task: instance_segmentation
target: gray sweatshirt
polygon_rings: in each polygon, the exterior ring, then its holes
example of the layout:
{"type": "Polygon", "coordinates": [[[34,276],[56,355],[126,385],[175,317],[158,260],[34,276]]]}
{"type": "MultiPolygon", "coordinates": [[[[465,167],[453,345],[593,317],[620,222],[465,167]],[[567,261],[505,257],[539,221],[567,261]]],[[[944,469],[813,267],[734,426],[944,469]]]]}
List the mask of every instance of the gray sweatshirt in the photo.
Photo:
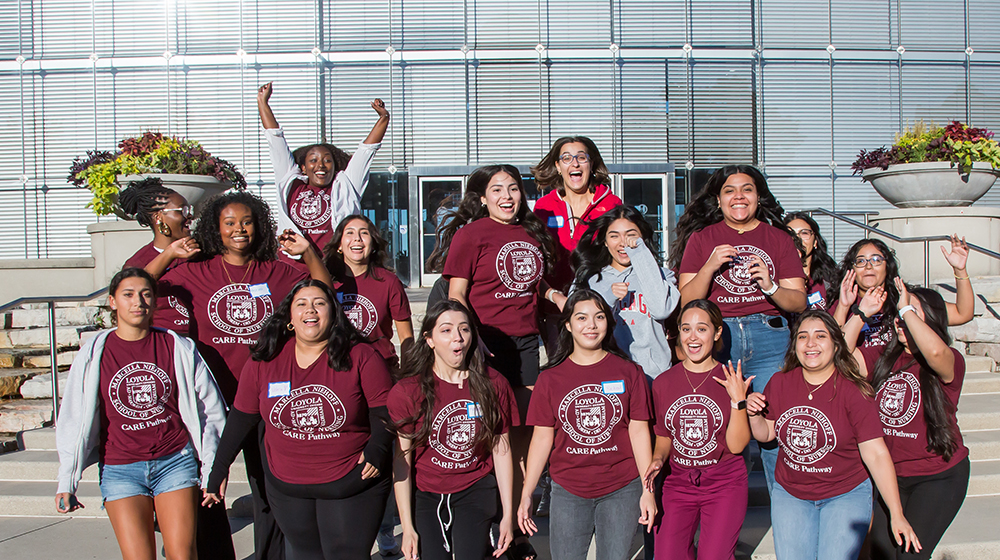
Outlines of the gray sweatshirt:
{"type": "Polygon", "coordinates": [[[614,334],[619,347],[641,366],[648,378],[653,379],[671,367],[672,351],[665,335],[662,323],[672,312],[678,304],[680,297],[673,272],[665,267],[661,269],[644,243],[639,243],[636,248],[625,247],[633,265],[620,272],[610,265],[604,268],[601,273],[590,278],[589,284],[592,289],[601,294],[612,309],[616,321],[614,334]],[[619,282],[629,283],[627,296],[619,301],[612,293],[612,285],[619,282]]]}

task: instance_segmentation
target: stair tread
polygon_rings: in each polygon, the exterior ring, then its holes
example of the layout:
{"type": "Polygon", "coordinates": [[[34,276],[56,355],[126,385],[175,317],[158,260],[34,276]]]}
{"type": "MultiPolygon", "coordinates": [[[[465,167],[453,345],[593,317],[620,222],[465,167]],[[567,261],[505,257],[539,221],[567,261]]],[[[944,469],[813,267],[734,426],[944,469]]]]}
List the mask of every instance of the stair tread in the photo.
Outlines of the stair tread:
{"type": "MultiPolygon", "coordinates": [[[[54,450],[23,450],[9,453],[0,454],[0,480],[9,481],[53,481],[57,480],[59,465],[58,452],[54,450]]],[[[230,471],[230,478],[234,481],[246,481],[242,452],[237,457],[230,471]]],[[[82,475],[82,481],[96,481],[98,477],[98,469],[96,464],[87,468],[82,475]]]]}

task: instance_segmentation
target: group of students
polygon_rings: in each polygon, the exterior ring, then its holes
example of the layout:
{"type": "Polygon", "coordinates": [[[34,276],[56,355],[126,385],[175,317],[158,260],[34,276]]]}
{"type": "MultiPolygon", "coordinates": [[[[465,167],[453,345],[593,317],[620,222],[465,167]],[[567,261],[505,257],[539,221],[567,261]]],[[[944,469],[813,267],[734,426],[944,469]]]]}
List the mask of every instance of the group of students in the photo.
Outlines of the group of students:
{"type": "Polygon", "coordinates": [[[760,172],[750,166],[725,166],[713,174],[679,221],[669,263],[661,263],[646,219],[611,193],[607,169],[594,142],[584,137],[561,137],[532,172],[545,195],[529,211],[520,173],[510,165],[486,165],[470,174],[461,204],[442,221],[427,268],[442,273],[443,283],[415,336],[405,290],[387,263],[386,243],[359,207],[372,161],[390,118],[381,100],[371,102],[380,118],[353,156],[325,143],[290,150],[269,106],[271,83],[256,97],[280,192],[276,222],[267,204],[249,192],[227,192],[206,202],[192,231],[193,209],[180,195],[149,179],[122,191],[119,205],[155,235],[110,282],[109,300],[116,326],[85,342],[72,366],[56,430],[61,463],[56,502],[60,513],[83,507],[74,497],[84,468],[98,462],[102,496],[125,559],[155,557],[154,512],[168,558],[234,558],[224,502],[230,466],[242,450],[253,497],[256,558],[367,558],[393,504],[402,526],[401,553],[408,559],[534,558],[533,493],[547,479],[550,550],[554,560],[582,559],[595,538],[598,559],[625,559],[639,525],[646,531],[646,558],[733,558],[749,500],[745,451],[756,438],[770,495],[777,558],[857,558],[870,530],[872,558],[928,557],[965,499],[970,463],[955,420],[965,361],[949,345],[947,326],[971,319],[973,299],[964,241],[955,236],[945,256],[956,271],[957,304],[946,304],[936,292],[903,284],[893,252],[878,240],[859,240],[838,270],[811,216],[784,213],[760,172]],[[540,338],[548,349],[545,367],[540,365],[540,338]]]}

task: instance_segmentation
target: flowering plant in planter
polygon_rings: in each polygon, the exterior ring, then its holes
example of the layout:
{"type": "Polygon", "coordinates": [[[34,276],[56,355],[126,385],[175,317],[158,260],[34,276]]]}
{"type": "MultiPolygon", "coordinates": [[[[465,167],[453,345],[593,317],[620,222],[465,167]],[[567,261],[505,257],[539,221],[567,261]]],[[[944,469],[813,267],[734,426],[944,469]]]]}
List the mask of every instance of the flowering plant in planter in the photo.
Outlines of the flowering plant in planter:
{"type": "Polygon", "coordinates": [[[993,139],[993,133],[984,128],[973,128],[956,120],[944,127],[926,126],[921,120],[912,129],[908,129],[897,135],[895,143],[889,148],[884,146],[870,151],[862,149],[852,167],[855,175],[860,174],[866,169],[879,167],[884,170],[895,164],[927,162],[951,162],[952,167],[957,167],[959,173],[966,174],[970,172],[975,162],[987,162],[995,169],[1000,168],[1000,145],[993,139]]]}
{"type": "Polygon", "coordinates": [[[165,135],[157,132],[146,132],[139,136],[125,138],[118,145],[119,150],[114,153],[106,151],[88,151],[85,157],[78,157],[73,161],[67,180],[77,186],[86,186],[95,196],[87,206],[100,216],[116,213],[119,188],[117,177],[121,175],[132,175],[146,173],[157,173],[212,176],[221,181],[231,183],[236,189],[244,189],[247,181],[234,164],[210,154],[198,142],[165,135]]]}

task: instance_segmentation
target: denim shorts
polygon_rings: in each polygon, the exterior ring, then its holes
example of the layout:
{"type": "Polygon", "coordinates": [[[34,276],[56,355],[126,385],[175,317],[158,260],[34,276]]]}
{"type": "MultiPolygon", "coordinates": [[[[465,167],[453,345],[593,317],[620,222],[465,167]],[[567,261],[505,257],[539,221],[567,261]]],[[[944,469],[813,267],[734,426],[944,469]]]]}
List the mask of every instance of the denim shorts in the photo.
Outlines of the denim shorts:
{"type": "Polygon", "coordinates": [[[100,488],[105,502],[136,496],[154,497],[160,494],[200,485],[199,461],[192,445],[188,443],[182,450],[159,458],[122,465],[109,465],[101,463],[99,467],[100,488]]]}

